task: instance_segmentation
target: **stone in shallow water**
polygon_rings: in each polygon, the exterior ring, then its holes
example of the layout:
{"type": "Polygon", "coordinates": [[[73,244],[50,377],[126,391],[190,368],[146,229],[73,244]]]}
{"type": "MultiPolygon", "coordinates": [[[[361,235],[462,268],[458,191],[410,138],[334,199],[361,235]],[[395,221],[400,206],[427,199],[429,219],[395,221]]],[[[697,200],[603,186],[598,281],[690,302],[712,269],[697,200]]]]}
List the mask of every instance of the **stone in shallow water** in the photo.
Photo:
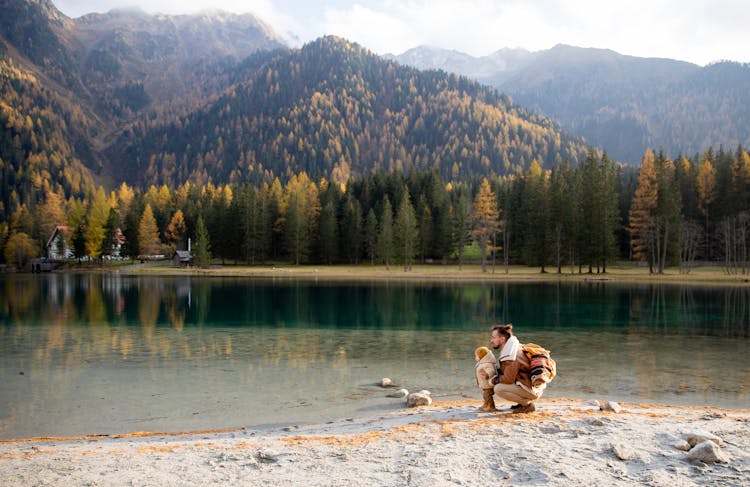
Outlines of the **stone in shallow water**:
{"type": "Polygon", "coordinates": [[[390,387],[394,386],[394,385],[391,379],[386,377],[387,378],[382,378],[380,383],[381,387],[390,387]]]}

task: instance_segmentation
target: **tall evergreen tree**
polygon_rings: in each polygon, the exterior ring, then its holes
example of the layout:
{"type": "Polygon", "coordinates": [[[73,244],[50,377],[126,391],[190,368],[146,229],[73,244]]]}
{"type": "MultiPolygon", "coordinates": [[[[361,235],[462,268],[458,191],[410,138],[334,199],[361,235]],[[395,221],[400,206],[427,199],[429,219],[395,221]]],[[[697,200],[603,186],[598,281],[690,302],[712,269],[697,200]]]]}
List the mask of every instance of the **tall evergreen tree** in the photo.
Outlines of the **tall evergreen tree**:
{"type": "Polygon", "coordinates": [[[366,255],[370,261],[370,265],[374,264],[376,253],[377,255],[378,228],[378,224],[374,209],[370,208],[367,214],[364,229],[364,242],[366,255]]]}
{"type": "Polygon", "coordinates": [[[197,220],[195,234],[195,244],[193,253],[195,264],[200,267],[205,267],[210,265],[211,261],[211,246],[208,231],[204,223],[202,216],[199,216],[197,220]]]}
{"type": "Polygon", "coordinates": [[[418,252],[421,262],[424,263],[427,257],[432,255],[432,245],[434,241],[433,222],[432,213],[424,195],[419,198],[418,239],[418,252]]]}
{"type": "Polygon", "coordinates": [[[362,251],[363,235],[362,210],[359,202],[353,195],[348,194],[344,202],[343,212],[341,226],[342,228],[341,233],[342,243],[341,248],[344,249],[348,262],[354,264],[358,264],[362,251]]]}
{"type": "Polygon", "coordinates": [[[524,189],[523,206],[521,211],[524,219],[523,232],[524,245],[523,250],[524,259],[527,265],[540,266],[542,273],[546,272],[545,266],[549,258],[551,240],[550,231],[549,179],[536,160],[533,160],[528,171],[524,176],[524,189]]]}
{"type": "Polygon", "coordinates": [[[390,201],[386,195],[382,205],[382,212],[380,220],[380,224],[377,242],[377,255],[379,260],[383,262],[388,270],[394,253],[393,213],[390,201]]]}
{"type": "Polygon", "coordinates": [[[661,150],[656,158],[658,194],[656,220],[657,225],[656,242],[658,273],[663,274],[666,265],[670,262],[676,262],[679,255],[679,246],[681,215],[681,205],[679,189],[675,179],[675,164],[663,154],[661,150]]]}
{"type": "Polygon", "coordinates": [[[607,263],[615,259],[617,252],[615,233],[620,225],[619,215],[618,196],[616,188],[616,168],[605,152],[601,157],[597,166],[597,176],[594,197],[596,204],[596,208],[594,224],[596,229],[594,233],[595,240],[594,257],[597,267],[601,266],[601,271],[606,273],[607,263]]]}
{"type": "Polygon", "coordinates": [[[573,228],[573,214],[574,210],[571,184],[573,179],[570,164],[564,164],[553,169],[550,178],[550,225],[552,240],[552,251],[558,274],[562,273],[562,266],[569,254],[570,238],[573,228]]]}
{"type": "Polygon", "coordinates": [[[716,195],[715,189],[716,187],[716,170],[711,161],[711,152],[707,151],[703,156],[703,159],[698,169],[696,182],[698,194],[698,207],[704,218],[704,231],[706,259],[712,259],[710,235],[711,237],[711,212],[716,195]]]}
{"type": "Polygon", "coordinates": [[[461,270],[463,265],[465,249],[471,243],[472,207],[468,197],[462,192],[456,200],[453,215],[454,244],[456,249],[459,270],[461,270]]]}
{"type": "Polygon", "coordinates": [[[117,243],[120,216],[115,208],[110,208],[108,217],[104,227],[104,236],[100,253],[102,255],[111,255],[111,254],[117,243]]]}
{"type": "Polygon", "coordinates": [[[429,186],[427,187],[428,197],[431,206],[432,226],[432,252],[435,257],[441,259],[442,263],[445,264],[453,249],[453,227],[454,213],[449,193],[438,172],[436,171],[430,171],[429,186]]]}
{"type": "Polygon", "coordinates": [[[415,212],[411,202],[408,190],[404,190],[402,198],[394,224],[394,254],[397,260],[402,262],[404,271],[411,270],[417,250],[419,239],[419,234],[415,212]]]}
{"type": "Polygon", "coordinates": [[[320,236],[319,240],[320,244],[320,253],[323,263],[330,265],[337,259],[338,249],[338,241],[336,217],[333,202],[330,201],[324,205],[320,215],[320,236]]]}

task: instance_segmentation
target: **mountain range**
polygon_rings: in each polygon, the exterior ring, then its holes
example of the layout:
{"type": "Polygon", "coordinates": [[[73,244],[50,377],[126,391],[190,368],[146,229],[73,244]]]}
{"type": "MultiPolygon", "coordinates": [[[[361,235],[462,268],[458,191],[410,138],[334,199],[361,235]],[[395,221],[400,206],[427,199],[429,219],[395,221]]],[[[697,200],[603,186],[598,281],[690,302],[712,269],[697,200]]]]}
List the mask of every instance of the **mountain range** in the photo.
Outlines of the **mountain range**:
{"type": "Polygon", "coordinates": [[[112,187],[124,181],[135,185],[242,182],[271,182],[303,171],[344,184],[349,177],[379,170],[434,168],[447,180],[518,173],[536,160],[545,167],[566,161],[575,164],[586,156],[587,144],[595,144],[619,160],[638,163],[647,146],[688,154],[723,144],[727,147],[748,143],[748,66],[730,62],[701,67],[676,61],[625,57],[611,51],[560,46],[536,53],[505,48],[484,59],[432,48],[419,48],[389,60],[343,39],[328,36],[291,50],[269,26],[253,16],[211,12],[186,16],[150,15],[138,10],[121,10],[69,19],[48,0],[0,0],[0,209],[4,220],[19,204],[34,201],[50,189],[67,197],[84,194],[96,184],[112,187]]]}
{"type": "Polygon", "coordinates": [[[256,18],[215,12],[194,16],[151,16],[138,11],[119,11],[68,19],[48,0],[0,0],[3,16],[0,25],[0,82],[3,88],[0,109],[0,178],[7,183],[0,190],[0,202],[6,212],[50,189],[68,196],[89,191],[92,183],[113,187],[123,181],[138,185],[249,181],[269,183],[302,171],[343,183],[351,176],[383,169],[437,168],[447,180],[523,171],[534,159],[547,167],[566,160],[575,164],[587,154],[584,140],[561,131],[552,120],[521,108],[496,91],[461,76],[433,71],[424,72],[383,58],[343,39],[325,36],[299,49],[287,49],[270,29],[256,18]]]}
{"type": "Polygon", "coordinates": [[[390,55],[385,57],[422,69],[437,69],[461,74],[493,87],[512,97],[516,103],[552,118],[568,131],[585,137],[587,141],[607,151],[612,158],[634,164],[639,162],[647,148],[662,149],[669,155],[700,153],[712,146],[733,149],[741,144],[747,146],[750,141],[750,65],[726,61],[703,66],[668,59],[644,58],[622,55],[610,50],[558,45],[550,49],[536,52],[519,49],[502,49],[488,56],[476,57],[455,51],[423,46],[409,50],[398,56],[390,55]]]}

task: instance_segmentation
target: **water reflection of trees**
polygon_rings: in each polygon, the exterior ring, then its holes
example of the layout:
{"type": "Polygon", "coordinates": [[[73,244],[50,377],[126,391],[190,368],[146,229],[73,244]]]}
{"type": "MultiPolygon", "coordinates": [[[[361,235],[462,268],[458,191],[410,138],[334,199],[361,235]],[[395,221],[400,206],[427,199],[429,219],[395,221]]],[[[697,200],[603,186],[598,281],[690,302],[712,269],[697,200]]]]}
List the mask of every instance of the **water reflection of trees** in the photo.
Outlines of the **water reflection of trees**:
{"type": "MultiPolygon", "coordinates": [[[[0,281],[2,336],[6,348],[27,339],[35,327],[45,327],[34,345],[34,356],[40,367],[55,363],[72,364],[115,356],[124,361],[140,359],[159,360],[180,357],[198,361],[220,357],[248,359],[244,344],[260,328],[279,329],[278,340],[264,345],[262,359],[301,368],[322,364],[345,364],[353,358],[346,342],[337,344],[335,353],[316,329],[370,329],[398,353],[409,353],[410,349],[389,341],[389,332],[411,330],[415,332],[454,329],[485,331],[491,323],[514,321],[522,328],[564,329],[573,326],[597,329],[614,327],[674,334],[682,333],[744,338],[750,336],[750,287],[710,287],[650,285],[616,286],[606,283],[527,285],[475,283],[467,284],[440,283],[427,285],[399,282],[379,282],[345,285],[290,281],[270,285],[266,282],[236,280],[134,277],[96,274],[66,275],[8,276],[0,281]],[[214,334],[216,327],[239,327],[236,334],[214,334]],[[301,339],[294,329],[308,330],[301,339]],[[186,336],[185,330],[197,331],[186,336]]],[[[445,358],[460,356],[466,351],[450,349],[445,358]]]]}

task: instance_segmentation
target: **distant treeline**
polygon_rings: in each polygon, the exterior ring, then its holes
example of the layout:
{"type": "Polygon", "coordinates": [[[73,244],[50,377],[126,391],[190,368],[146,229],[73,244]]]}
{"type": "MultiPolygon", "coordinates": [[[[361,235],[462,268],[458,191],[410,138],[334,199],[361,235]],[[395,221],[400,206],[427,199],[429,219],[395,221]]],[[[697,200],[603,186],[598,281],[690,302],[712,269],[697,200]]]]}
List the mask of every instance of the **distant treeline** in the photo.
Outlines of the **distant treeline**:
{"type": "Polygon", "coordinates": [[[618,258],[646,261],[653,272],[663,272],[665,265],[679,265],[687,271],[695,260],[723,262],[728,272],[746,271],[750,233],[750,154],[740,146],[734,153],[709,150],[693,157],[668,158],[662,153],[646,152],[640,170],[618,165],[592,149],[580,165],[562,164],[546,171],[534,160],[526,173],[460,182],[445,182],[437,170],[378,172],[340,184],[325,179],[311,180],[305,172],[294,175],[284,185],[277,179],[271,184],[214,186],[185,183],[175,188],[152,186],[144,191],[124,184],[109,193],[101,187],[81,200],[47,190],[36,206],[20,205],[7,223],[0,223],[0,243],[6,263],[22,267],[29,258],[44,254],[47,242],[57,227],[62,239],[57,245],[70,247],[75,258],[100,259],[120,243],[122,256],[169,254],[185,247],[190,237],[195,265],[207,265],[211,258],[227,262],[258,264],[273,262],[336,264],[364,262],[409,267],[416,262],[464,263],[466,249],[474,244],[485,263],[492,257],[498,265],[524,264],[555,272],[606,272],[607,266],[618,258]]]}

